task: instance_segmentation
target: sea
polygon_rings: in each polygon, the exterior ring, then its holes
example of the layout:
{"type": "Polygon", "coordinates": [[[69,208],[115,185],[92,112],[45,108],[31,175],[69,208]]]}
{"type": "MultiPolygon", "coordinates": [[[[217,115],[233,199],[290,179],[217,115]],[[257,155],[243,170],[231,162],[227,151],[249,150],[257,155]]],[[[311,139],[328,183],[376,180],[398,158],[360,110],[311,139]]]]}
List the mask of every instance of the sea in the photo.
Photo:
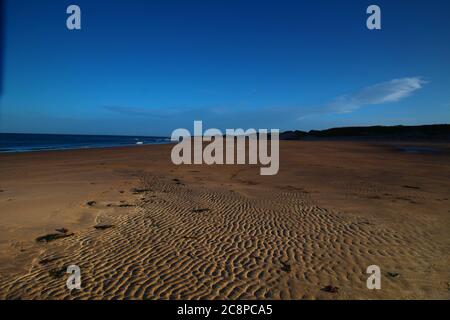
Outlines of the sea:
{"type": "Polygon", "coordinates": [[[78,135],[56,134],[28,134],[6,133],[0,133],[0,153],[25,152],[51,150],[67,150],[74,149],[101,148],[138,145],[159,144],[163,144],[171,142],[169,137],[144,136],[123,136],[101,135],[78,135]]]}

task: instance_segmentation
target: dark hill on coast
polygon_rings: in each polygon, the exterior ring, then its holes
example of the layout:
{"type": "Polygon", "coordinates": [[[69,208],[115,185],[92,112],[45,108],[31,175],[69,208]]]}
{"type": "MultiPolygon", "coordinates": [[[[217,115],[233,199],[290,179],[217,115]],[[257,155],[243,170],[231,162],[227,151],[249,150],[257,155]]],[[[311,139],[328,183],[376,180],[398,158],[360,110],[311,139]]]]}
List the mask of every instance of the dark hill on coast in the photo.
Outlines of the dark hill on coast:
{"type": "Polygon", "coordinates": [[[425,139],[450,140],[450,124],[437,124],[435,125],[407,126],[381,126],[359,127],[348,127],[334,128],[323,130],[312,130],[308,132],[302,131],[285,131],[280,134],[280,140],[313,140],[323,138],[327,139],[352,138],[362,139],[366,138],[409,139],[425,139]]]}

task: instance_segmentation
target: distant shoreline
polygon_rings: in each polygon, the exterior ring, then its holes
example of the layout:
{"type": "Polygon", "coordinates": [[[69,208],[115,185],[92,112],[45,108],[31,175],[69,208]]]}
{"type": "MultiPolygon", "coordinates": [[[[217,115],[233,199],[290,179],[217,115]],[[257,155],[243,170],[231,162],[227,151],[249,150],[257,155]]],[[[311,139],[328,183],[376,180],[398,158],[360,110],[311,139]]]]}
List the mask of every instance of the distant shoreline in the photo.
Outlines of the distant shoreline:
{"type": "MultiPolygon", "coordinates": [[[[144,136],[97,135],[55,134],[0,133],[0,153],[15,153],[47,151],[88,149],[137,146],[141,145],[164,144],[171,143],[170,137],[144,136]]],[[[435,142],[437,143],[450,141],[450,124],[437,124],[436,125],[402,126],[339,127],[322,130],[311,130],[307,132],[298,130],[292,131],[285,131],[280,134],[280,140],[326,141],[376,141],[380,142],[387,141],[409,142],[414,141],[435,142]]]]}
{"type": "Polygon", "coordinates": [[[153,144],[161,144],[170,143],[170,138],[166,137],[136,136],[117,136],[95,135],[75,135],[43,134],[32,134],[0,133],[0,153],[16,153],[44,151],[71,150],[105,148],[148,145],[153,144]]]}

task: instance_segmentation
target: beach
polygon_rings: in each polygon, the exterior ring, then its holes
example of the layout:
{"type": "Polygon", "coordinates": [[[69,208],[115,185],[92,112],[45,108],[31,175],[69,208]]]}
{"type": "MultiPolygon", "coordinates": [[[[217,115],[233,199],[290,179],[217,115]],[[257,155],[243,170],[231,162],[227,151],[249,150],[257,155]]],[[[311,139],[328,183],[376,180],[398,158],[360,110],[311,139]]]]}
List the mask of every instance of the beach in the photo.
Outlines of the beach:
{"type": "Polygon", "coordinates": [[[260,165],[173,165],[170,159],[171,144],[112,148],[0,154],[0,299],[450,299],[450,218],[450,143],[341,141],[280,141],[280,169],[276,176],[260,176],[260,165]],[[67,290],[65,268],[74,264],[81,268],[82,290],[67,290]],[[366,285],[369,265],[379,265],[382,275],[380,290],[369,290],[366,285]],[[437,148],[438,152],[420,152],[437,148]]]}

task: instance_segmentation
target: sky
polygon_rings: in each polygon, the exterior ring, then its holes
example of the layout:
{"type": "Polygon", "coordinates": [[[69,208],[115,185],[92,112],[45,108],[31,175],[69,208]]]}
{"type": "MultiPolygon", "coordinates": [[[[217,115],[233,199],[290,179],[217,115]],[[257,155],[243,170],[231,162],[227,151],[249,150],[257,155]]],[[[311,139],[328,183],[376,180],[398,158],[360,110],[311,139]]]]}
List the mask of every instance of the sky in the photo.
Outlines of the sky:
{"type": "Polygon", "coordinates": [[[348,126],[450,123],[450,0],[438,0],[341,1],[333,0],[286,1],[242,0],[186,0],[182,1],[104,0],[4,0],[3,60],[0,105],[0,132],[141,135],[170,135],[176,128],[186,128],[193,131],[193,120],[203,120],[203,128],[261,128],[287,130],[306,130],[348,126]],[[67,6],[75,4],[81,8],[81,30],[70,30],[66,28],[67,6]],[[370,30],[366,27],[367,7],[376,3],[381,9],[381,30],[370,30]]]}

